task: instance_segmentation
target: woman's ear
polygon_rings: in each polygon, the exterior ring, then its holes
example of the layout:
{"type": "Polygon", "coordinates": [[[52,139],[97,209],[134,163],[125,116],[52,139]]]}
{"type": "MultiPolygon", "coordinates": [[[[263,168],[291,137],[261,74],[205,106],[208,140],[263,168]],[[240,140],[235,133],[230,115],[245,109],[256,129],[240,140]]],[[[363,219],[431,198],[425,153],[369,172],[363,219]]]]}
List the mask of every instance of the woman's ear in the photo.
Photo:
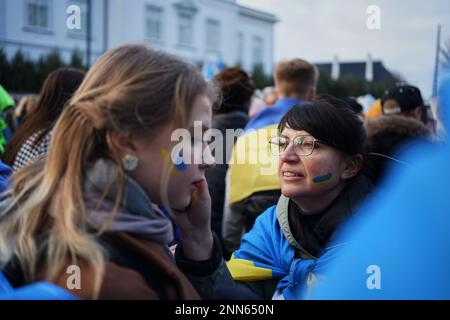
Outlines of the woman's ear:
{"type": "Polygon", "coordinates": [[[342,180],[347,180],[357,175],[361,169],[363,162],[363,156],[360,154],[356,154],[358,155],[350,156],[346,155],[345,158],[346,163],[346,167],[344,171],[342,172],[341,177],[342,180]]]}
{"type": "Polygon", "coordinates": [[[122,157],[128,154],[131,155],[136,155],[137,151],[137,147],[136,142],[130,135],[126,135],[115,131],[107,133],[107,139],[108,143],[112,149],[116,151],[120,157],[122,157]]]}

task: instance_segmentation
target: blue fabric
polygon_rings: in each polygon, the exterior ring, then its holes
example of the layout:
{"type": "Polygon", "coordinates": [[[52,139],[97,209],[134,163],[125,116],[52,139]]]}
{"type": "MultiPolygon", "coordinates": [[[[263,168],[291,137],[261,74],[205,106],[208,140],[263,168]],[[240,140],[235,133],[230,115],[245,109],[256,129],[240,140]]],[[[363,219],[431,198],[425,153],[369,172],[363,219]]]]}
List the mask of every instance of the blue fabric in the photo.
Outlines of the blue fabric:
{"type": "Polygon", "coordinates": [[[5,293],[0,293],[0,300],[79,300],[79,298],[57,286],[46,282],[39,282],[5,293]]]}
{"type": "Polygon", "coordinates": [[[6,277],[4,276],[2,272],[0,272],[0,298],[2,294],[10,293],[11,292],[14,290],[12,286],[10,284],[6,277]]]}
{"type": "Polygon", "coordinates": [[[74,296],[69,292],[53,284],[45,282],[39,282],[15,289],[11,285],[1,271],[0,273],[0,300],[78,300],[78,297],[74,296]]]}
{"type": "Polygon", "coordinates": [[[203,74],[206,79],[211,80],[213,79],[215,75],[221,72],[224,68],[225,67],[222,61],[219,58],[219,60],[215,62],[209,61],[204,63],[203,68],[203,74]]]}
{"type": "Polygon", "coordinates": [[[282,98],[277,100],[274,106],[263,110],[252,118],[247,124],[244,130],[246,134],[250,130],[256,130],[268,126],[279,123],[284,115],[295,105],[302,102],[298,99],[286,98],[282,98]]]}
{"type": "Polygon", "coordinates": [[[9,166],[5,164],[0,160],[0,193],[4,192],[5,190],[9,188],[10,184],[9,176],[12,174],[12,170],[9,166]]]}
{"type": "Polygon", "coordinates": [[[257,218],[252,228],[242,239],[239,249],[233,253],[233,258],[247,260],[252,262],[258,267],[272,270],[272,277],[275,279],[280,279],[288,274],[294,255],[294,248],[290,246],[283,233],[278,223],[276,216],[276,205],[268,209],[257,218]]]}
{"type": "Polygon", "coordinates": [[[257,218],[253,227],[242,239],[240,248],[233,255],[233,259],[240,259],[251,261],[256,267],[268,269],[272,270],[272,278],[280,280],[277,286],[277,290],[281,291],[285,299],[300,299],[307,286],[307,278],[311,272],[315,277],[320,278],[328,263],[333,260],[341,245],[336,245],[326,248],[322,256],[317,260],[307,260],[294,258],[294,249],[289,243],[281,229],[276,216],[276,205],[268,209],[257,218]]]}
{"type": "MultiPolygon", "coordinates": [[[[393,172],[372,200],[363,207],[358,219],[344,228],[341,233],[340,238],[350,242],[324,272],[325,280],[320,282],[308,292],[306,298],[311,299],[450,299],[450,213],[450,193],[449,189],[450,173],[449,167],[450,159],[450,145],[445,145],[434,151],[421,147],[410,151],[406,157],[413,160],[414,166],[393,172]],[[379,267],[377,274],[379,288],[371,288],[370,283],[376,273],[370,270],[371,265],[379,267]]],[[[442,110],[445,110],[446,122],[450,125],[450,79],[446,79],[440,96],[442,110]]]]}
{"type": "Polygon", "coordinates": [[[309,286],[319,279],[323,278],[323,274],[327,269],[328,265],[333,262],[342,246],[341,245],[331,246],[325,249],[321,257],[316,260],[312,260],[294,259],[292,263],[288,274],[278,283],[277,290],[282,292],[285,299],[288,300],[301,300],[309,286]],[[310,276],[314,277],[310,280],[307,280],[310,276]],[[311,283],[307,282],[311,281],[311,283]]]}

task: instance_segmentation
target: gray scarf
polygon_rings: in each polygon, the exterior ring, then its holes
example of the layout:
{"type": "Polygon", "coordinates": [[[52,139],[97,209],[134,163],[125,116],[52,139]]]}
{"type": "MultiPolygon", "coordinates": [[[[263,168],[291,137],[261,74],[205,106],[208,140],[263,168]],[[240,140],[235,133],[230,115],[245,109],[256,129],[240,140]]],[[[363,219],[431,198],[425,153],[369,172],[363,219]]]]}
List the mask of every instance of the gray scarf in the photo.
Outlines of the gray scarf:
{"type": "MultiPolygon", "coordinates": [[[[118,211],[113,221],[109,225],[107,229],[109,231],[124,232],[137,235],[164,245],[169,244],[173,239],[173,229],[170,221],[159,209],[156,205],[152,203],[139,185],[132,179],[126,175],[126,181],[124,190],[118,211]]],[[[113,208],[118,186],[116,181],[117,167],[112,161],[108,160],[100,159],[88,168],[84,186],[84,190],[86,199],[86,212],[88,221],[97,228],[101,228],[105,222],[109,219],[113,208]],[[101,201],[101,196],[108,187],[105,198],[101,201]]]]}

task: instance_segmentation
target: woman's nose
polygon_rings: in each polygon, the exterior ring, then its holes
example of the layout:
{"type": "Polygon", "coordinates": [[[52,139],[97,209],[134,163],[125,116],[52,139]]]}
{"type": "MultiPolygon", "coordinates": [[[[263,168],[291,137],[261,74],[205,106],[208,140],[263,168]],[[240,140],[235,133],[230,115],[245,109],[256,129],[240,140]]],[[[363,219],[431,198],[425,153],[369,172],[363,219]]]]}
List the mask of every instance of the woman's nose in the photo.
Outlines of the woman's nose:
{"type": "Polygon", "coordinates": [[[292,143],[291,142],[281,154],[280,156],[280,160],[285,162],[298,161],[298,156],[295,152],[294,147],[292,143]]]}

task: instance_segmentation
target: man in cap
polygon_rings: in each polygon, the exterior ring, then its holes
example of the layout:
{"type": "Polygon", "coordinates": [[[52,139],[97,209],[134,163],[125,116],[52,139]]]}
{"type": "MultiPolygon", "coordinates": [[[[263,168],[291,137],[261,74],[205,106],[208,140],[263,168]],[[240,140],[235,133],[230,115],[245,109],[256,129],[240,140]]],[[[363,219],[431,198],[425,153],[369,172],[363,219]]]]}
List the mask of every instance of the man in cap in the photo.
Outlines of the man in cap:
{"type": "Polygon", "coordinates": [[[412,117],[420,121],[424,104],[421,94],[420,90],[414,86],[406,85],[400,85],[402,86],[397,86],[385,91],[381,101],[382,105],[382,111],[384,115],[390,115],[394,114],[407,116],[412,117]]]}

